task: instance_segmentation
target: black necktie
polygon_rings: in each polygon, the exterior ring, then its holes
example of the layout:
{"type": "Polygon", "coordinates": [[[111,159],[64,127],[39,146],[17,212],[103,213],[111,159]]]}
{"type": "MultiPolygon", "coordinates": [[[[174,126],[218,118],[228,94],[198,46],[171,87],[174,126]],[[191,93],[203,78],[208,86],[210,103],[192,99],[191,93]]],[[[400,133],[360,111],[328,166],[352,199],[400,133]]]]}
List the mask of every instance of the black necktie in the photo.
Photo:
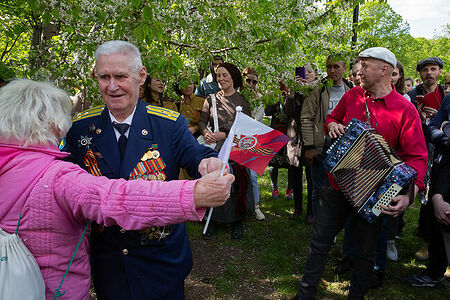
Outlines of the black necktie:
{"type": "Polygon", "coordinates": [[[118,144],[121,156],[121,158],[123,158],[126,147],[127,139],[126,135],[125,137],[125,133],[131,125],[124,123],[118,123],[114,121],[113,124],[113,125],[117,130],[120,134],[120,136],[118,140],[118,144]]]}

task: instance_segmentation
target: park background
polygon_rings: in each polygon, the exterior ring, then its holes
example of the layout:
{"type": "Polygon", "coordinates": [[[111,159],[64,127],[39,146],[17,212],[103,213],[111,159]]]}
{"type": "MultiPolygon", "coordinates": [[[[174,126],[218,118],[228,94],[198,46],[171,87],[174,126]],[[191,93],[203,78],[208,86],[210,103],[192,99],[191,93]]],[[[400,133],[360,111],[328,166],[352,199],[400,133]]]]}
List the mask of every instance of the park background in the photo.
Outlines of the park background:
{"type": "MultiPolygon", "coordinates": [[[[74,95],[81,90],[84,97],[100,105],[101,99],[96,81],[92,76],[94,50],[103,41],[114,39],[128,40],[138,46],[148,71],[166,80],[167,84],[166,92],[169,97],[175,98],[171,82],[196,81],[206,75],[213,55],[220,55],[240,68],[253,67],[260,73],[258,88],[264,95],[263,100],[266,105],[282,99],[277,83],[280,77],[294,90],[300,88],[294,84],[294,68],[309,62],[321,70],[321,76],[325,76],[324,65],[327,55],[337,55],[349,62],[359,52],[367,47],[381,46],[389,48],[404,65],[406,77],[417,78],[416,63],[427,56],[438,56],[444,60],[444,73],[450,70],[450,30],[448,5],[440,7],[445,1],[429,1],[419,4],[415,1],[404,1],[400,5],[412,7],[425,18],[431,18],[420,5],[437,6],[442,15],[433,17],[448,21],[426,38],[411,35],[410,24],[385,1],[337,0],[332,1],[296,0],[181,0],[177,1],[165,0],[0,0],[0,75],[1,79],[24,78],[50,81],[74,95]]],[[[205,240],[201,236],[202,224],[189,223],[188,228],[194,255],[194,268],[186,283],[186,299],[287,299],[295,294],[307,254],[311,227],[305,220],[305,214],[294,222],[287,217],[293,210],[293,203],[285,200],[282,192],[279,200],[271,200],[269,178],[267,171],[259,178],[261,205],[267,219],[261,222],[249,216],[244,224],[244,237],[238,241],[230,241],[228,228],[223,227],[213,239],[205,240]]],[[[400,258],[398,262],[388,262],[387,274],[383,287],[369,293],[366,299],[448,299],[450,294],[449,285],[439,289],[412,288],[406,282],[406,277],[425,269],[425,263],[414,260],[414,252],[420,248],[421,242],[416,234],[419,203],[415,202],[406,212],[406,226],[402,240],[397,242],[400,258]]],[[[342,234],[340,234],[323,278],[319,294],[320,299],[345,299],[351,274],[334,275],[333,265],[342,248],[342,234]]],[[[287,181],[286,170],[280,170],[280,192],[287,181]]]]}

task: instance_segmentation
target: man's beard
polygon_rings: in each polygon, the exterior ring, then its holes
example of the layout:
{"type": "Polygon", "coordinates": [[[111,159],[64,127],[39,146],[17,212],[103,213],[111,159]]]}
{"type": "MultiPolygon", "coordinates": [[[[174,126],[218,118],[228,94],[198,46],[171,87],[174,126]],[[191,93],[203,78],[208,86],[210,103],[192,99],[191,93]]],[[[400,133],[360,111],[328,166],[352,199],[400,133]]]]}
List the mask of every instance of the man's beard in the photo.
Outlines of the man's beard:
{"type": "Polygon", "coordinates": [[[428,77],[423,80],[423,85],[426,87],[431,87],[438,82],[437,81],[437,80],[431,77],[428,77]]]}

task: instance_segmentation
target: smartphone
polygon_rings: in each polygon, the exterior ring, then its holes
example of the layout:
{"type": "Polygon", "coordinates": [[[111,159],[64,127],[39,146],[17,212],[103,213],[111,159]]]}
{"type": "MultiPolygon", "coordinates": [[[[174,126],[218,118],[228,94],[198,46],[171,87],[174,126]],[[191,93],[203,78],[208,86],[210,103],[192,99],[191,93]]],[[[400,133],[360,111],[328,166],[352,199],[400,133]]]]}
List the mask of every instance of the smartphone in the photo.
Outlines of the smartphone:
{"type": "Polygon", "coordinates": [[[296,78],[298,76],[304,79],[306,79],[306,76],[305,67],[296,67],[295,70],[295,74],[296,78]]]}

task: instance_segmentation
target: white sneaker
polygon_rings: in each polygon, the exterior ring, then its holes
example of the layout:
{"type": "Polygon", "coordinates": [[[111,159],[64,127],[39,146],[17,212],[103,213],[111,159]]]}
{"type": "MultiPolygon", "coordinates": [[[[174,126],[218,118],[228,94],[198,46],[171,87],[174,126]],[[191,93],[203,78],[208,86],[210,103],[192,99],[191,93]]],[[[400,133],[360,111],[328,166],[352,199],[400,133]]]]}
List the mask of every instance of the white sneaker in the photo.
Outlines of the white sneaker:
{"type": "Polygon", "coordinates": [[[395,242],[394,240],[388,240],[387,243],[387,253],[386,251],[387,258],[393,261],[397,261],[398,259],[398,253],[395,242]]]}
{"type": "Polygon", "coordinates": [[[256,216],[255,216],[257,220],[264,220],[265,218],[264,214],[261,211],[258,204],[257,206],[256,204],[255,208],[255,212],[256,216]]]}

